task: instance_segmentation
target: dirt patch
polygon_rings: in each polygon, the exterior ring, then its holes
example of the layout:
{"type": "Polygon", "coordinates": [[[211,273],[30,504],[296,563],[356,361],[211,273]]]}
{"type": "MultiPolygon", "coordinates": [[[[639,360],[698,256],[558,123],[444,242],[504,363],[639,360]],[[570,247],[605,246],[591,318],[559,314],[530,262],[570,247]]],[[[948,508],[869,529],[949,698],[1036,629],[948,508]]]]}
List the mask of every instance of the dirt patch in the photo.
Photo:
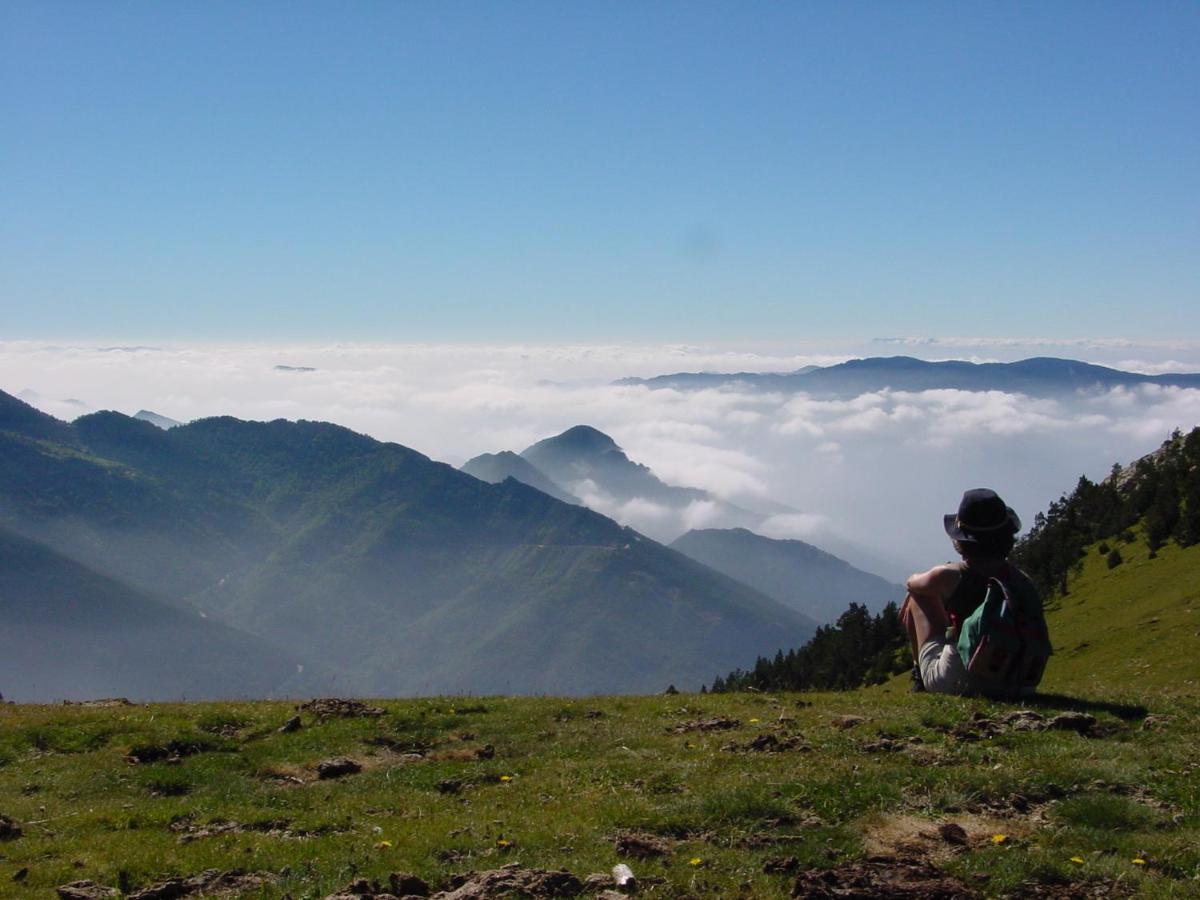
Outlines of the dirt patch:
{"type": "Polygon", "coordinates": [[[7,816],[0,814],[0,840],[13,840],[22,836],[23,831],[16,821],[7,816]]]}
{"type": "Polygon", "coordinates": [[[318,779],[323,780],[336,779],[361,772],[363,767],[359,762],[345,757],[336,757],[320,761],[315,765],[318,779]]]}
{"type": "Polygon", "coordinates": [[[863,837],[864,847],[869,854],[883,856],[898,855],[937,859],[943,859],[971,847],[990,843],[1000,834],[1005,842],[1028,833],[1027,827],[1016,826],[1012,820],[1003,820],[992,816],[975,814],[958,814],[941,822],[906,815],[897,815],[880,818],[866,827],[863,837]]]}
{"type": "Polygon", "coordinates": [[[329,895],[325,900],[361,900],[361,898],[378,898],[382,900],[386,898],[429,897],[431,887],[422,879],[409,873],[392,873],[388,879],[388,884],[384,886],[376,880],[359,879],[337,894],[329,895]]]}
{"type": "Polygon", "coordinates": [[[639,859],[648,859],[664,856],[673,850],[673,843],[667,839],[650,833],[633,831],[622,831],[613,836],[613,845],[619,855],[639,859]]]}
{"type": "Polygon", "coordinates": [[[62,705],[67,706],[75,706],[85,708],[108,708],[134,706],[136,704],[124,697],[119,697],[115,698],[107,698],[79,701],[73,701],[67,700],[63,701],[62,705]]]}
{"type": "Polygon", "coordinates": [[[745,743],[732,742],[721,747],[721,751],[732,752],[762,752],[769,753],[792,752],[810,752],[814,748],[800,735],[785,735],[779,736],[769,733],[764,733],[745,743]]]}
{"type": "Polygon", "coordinates": [[[326,825],[312,830],[292,828],[288,820],[275,820],[253,823],[241,823],[230,820],[215,820],[202,824],[197,824],[190,817],[172,821],[168,827],[171,832],[177,834],[179,843],[186,843],[205,838],[230,834],[253,833],[286,840],[299,840],[341,832],[345,830],[326,825]]]}
{"type": "Polygon", "coordinates": [[[340,718],[376,717],[384,716],[386,712],[383,708],[370,706],[360,701],[340,698],[318,698],[295,706],[298,711],[310,713],[319,719],[340,718]]]}
{"type": "Polygon", "coordinates": [[[1113,881],[1089,881],[1066,884],[1045,884],[1028,882],[1022,883],[1013,896],[1025,897],[1052,898],[1056,900],[1093,900],[1093,898],[1116,898],[1129,896],[1136,892],[1132,885],[1123,885],[1113,881]]]}
{"type": "Polygon", "coordinates": [[[669,733],[680,734],[698,731],[708,732],[735,729],[741,726],[740,720],[719,716],[701,720],[690,720],[679,723],[668,729],[669,733]]]}
{"type": "Polygon", "coordinates": [[[865,717],[847,714],[834,717],[830,720],[830,724],[837,729],[847,730],[863,724],[867,721],[865,717]]]}
{"type": "Polygon", "coordinates": [[[390,876],[386,885],[364,879],[357,880],[340,892],[327,896],[324,900],[384,900],[413,897],[429,897],[433,900],[489,900],[493,898],[512,896],[535,898],[575,897],[583,891],[583,882],[569,871],[552,871],[522,867],[515,863],[497,869],[480,872],[473,871],[450,876],[445,890],[430,894],[430,886],[414,875],[395,873],[390,876]]]}
{"type": "Polygon", "coordinates": [[[478,873],[474,872],[451,876],[449,890],[433,895],[436,900],[485,900],[496,897],[512,895],[537,898],[575,897],[582,892],[583,885],[579,878],[565,870],[554,871],[521,868],[517,863],[502,868],[478,873]]]}
{"type": "Polygon", "coordinates": [[[225,747],[206,738],[197,737],[174,739],[162,744],[133,745],[125,756],[125,760],[132,764],[144,764],[163,761],[168,763],[179,762],[182,758],[200,753],[218,751],[237,752],[232,748],[225,747]]]}
{"type": "Polygon", "coordinates": [[[1119,730],[1120,726],[1100,723],[1091,714],[1069,711],[1048,717],[1031,710],[1022,709],[991,717],[977,711],[968,721],[944,730],[948,734],[962,741],[975,741],[1011,732],[1035,732],[1051,730],[1069,730],[1087,737],[1106,737],[1119,730]]]}
{"type": "Polygon", "coordinates": [[[805,872],[797,878],[792,890],[792,897],[866,900],[963,900],[981,897],[980,893],[960,880],[948,875],[925,860],[913,857],[875,856],[865,860],[847,863],[832,869],[805,872]]]}
{"type": "MultiPolygon", "coordinates": [[[[275,879],[267,873],[248,873],[241,870],[222,871],[211,869],[190,877],[166,879],[129,894],[127,900],[173,900],[191,895],[220,896],[239,896],[258,890],[275,879]]],[[[77,881],[57,887],[58,897],[62,900],[102,900],[119,897],[120,893],[116,888],[98,885],[91,881],[77,881]]]]}
{"type": "Polygon", "coordinates": [[[240,895],[254,891],[273,881],[273,877],[265,873],[249,873],[239,870],[223,872],[214,869],[186,878],[173,878],[158,882],[128,895],[128,900],[170,900],[195,894],[202,894],[206,896],[221,895],[240,895]]]}

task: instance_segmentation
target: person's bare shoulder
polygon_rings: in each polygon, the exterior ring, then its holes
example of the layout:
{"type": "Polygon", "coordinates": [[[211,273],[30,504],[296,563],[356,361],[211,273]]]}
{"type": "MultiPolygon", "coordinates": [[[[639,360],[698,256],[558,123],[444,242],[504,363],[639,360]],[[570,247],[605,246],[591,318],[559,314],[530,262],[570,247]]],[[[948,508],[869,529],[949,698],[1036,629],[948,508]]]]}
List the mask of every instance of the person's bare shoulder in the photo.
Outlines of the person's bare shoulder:
{"type": "Polygon", "coordinates": [[[950,595],[957,587],[961,579],[961,570],[955,563],[936,566],[926,572],[913,574],[906,582],[906,587],[909,593],[921,595],[931,595],[943,598],[950,595]]]}

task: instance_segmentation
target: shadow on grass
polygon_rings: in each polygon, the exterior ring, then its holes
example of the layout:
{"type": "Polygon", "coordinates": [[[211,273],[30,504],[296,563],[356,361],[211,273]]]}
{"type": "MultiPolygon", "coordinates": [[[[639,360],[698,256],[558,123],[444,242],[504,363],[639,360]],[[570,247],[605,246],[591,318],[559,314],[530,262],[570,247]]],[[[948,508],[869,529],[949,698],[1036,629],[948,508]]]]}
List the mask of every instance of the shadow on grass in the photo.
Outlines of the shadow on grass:
{"type": "Polygon", "coordinates": [[[1148,712],[1147,708],[1139,704],[1131,704],[1085,699],[1061,694],[1039,693],[1031,697],[1021,698],[1021,704],[1030,707],[1046,707],[1062,710],[1091,713],[1102,712],[1111,714],[1123,720],[1137,720],[1144,719],[1148,712]]]}

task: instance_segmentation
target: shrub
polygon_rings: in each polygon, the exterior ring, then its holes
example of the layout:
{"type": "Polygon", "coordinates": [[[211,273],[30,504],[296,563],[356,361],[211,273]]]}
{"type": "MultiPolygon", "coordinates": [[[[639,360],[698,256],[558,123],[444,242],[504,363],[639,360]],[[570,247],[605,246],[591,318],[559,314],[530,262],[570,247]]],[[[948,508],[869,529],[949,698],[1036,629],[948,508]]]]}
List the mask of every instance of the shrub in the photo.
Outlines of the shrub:
{"type": "Polygon", "coordinates": [[[1113,548],[1108,554],[1106,560],[1108,569],[1112,569],[1118,566],[1124,561],[1118,549],[1113,548]]]}

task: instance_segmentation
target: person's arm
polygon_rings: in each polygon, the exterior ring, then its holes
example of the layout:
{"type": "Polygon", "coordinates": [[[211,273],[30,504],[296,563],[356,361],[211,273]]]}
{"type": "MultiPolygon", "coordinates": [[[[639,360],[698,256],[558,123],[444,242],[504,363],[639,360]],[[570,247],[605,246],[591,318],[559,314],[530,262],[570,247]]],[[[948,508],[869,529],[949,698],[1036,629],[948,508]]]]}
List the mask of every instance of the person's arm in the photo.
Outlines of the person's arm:
{"type": "Polygon", "coordinates": [[[906,588],[909,594],[922,599],[931,598],[939,600],[943,600],[951,595],[958,586],[961,579],[961,572],[957,566],[948,564],[935,567],[925,572],[912,575],[906,582],[906,588]]]}

